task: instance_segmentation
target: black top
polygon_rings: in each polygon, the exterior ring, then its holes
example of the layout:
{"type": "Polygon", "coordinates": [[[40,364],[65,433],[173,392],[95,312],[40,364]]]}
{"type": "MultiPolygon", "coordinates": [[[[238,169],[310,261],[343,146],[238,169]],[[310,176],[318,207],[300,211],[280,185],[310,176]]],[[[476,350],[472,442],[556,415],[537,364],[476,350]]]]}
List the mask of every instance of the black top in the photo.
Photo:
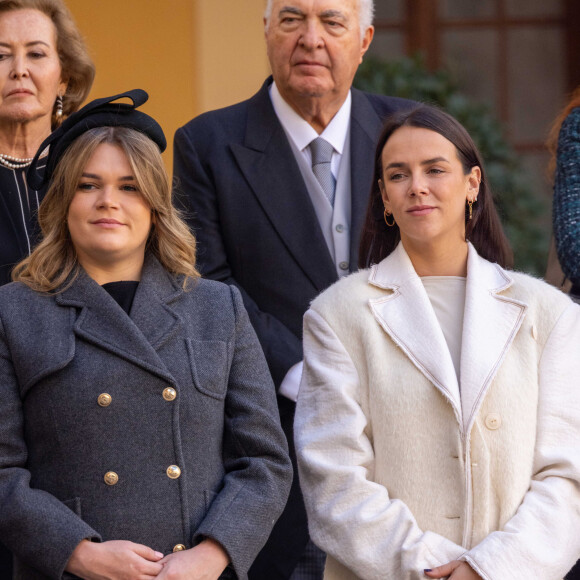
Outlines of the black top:
{"type": "Polygon", "coordinates": [[[44,196],[46,189],[35,191],[28,186],[25,175],[26,169],[9,169],[0,164],[0,286],[12,281],[10,276],[13,266],[28,255],[40,238],[40,232],[37,222],[38,207],[44,196]]]}
{"type": "Polygon", "coordinates": [[[102,286],[115,300],[128,315],[130,312],[131,308],[139,282],[137,281],[117,281],[104,284],[102,286]]]}

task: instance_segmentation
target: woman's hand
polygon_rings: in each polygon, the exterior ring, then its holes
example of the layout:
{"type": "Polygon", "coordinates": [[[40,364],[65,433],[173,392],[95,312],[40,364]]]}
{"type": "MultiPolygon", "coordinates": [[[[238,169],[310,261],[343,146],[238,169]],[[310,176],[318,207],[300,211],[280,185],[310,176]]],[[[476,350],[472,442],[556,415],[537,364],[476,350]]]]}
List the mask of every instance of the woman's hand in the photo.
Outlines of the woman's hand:
{"type": "Polygon", "coordinates": [[[449,580],[481,580],[481,577],[465,562],[457,561],[453,561],[446,564],[430,570],[425,570],[425,576],[436,579],[449,577],[449,580]]]}
{"type": "Polygon", "coordinates": [[[215,541],[208,538],[193,548],[183,551],[174,553],[167,556],[162,560],[163,568],[162,572],[157,577],[158,580],[217,580],[229,562],[229,557],[221,545],[215,541]]]}
{"type": "Polygon", "coordinates": [[[163,567],[160,561],[164,555],[146,546],[127,541],[109,541],[98,543],[83,540],[73,552],[66,567],[67,571],[85,580],[150,580],[157,577],[163,567]]]}

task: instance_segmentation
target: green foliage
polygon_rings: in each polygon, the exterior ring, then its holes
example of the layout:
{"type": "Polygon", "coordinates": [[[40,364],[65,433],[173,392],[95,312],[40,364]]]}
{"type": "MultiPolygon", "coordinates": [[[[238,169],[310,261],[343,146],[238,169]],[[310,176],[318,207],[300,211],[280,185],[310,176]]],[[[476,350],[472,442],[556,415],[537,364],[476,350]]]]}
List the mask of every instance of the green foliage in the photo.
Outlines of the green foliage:
{"type": "Polygon", "coordinates": [[[384,61],[369,55],[360,67],[354,82],[356,87],[369,92],[396,96],[439,105],[461,122],[475,141],[485,161],[485,167],[503,225],[514,250],[516,268],[539,275],[544,273],[549,237],[543,222],[550,211],[546,200],[534,191],[516,153],[506,140],[499,123],[486,105],[475,103],[463,95],[450,73],[444,70],[428,72],[420,56],[392,61],[384,61]]]}

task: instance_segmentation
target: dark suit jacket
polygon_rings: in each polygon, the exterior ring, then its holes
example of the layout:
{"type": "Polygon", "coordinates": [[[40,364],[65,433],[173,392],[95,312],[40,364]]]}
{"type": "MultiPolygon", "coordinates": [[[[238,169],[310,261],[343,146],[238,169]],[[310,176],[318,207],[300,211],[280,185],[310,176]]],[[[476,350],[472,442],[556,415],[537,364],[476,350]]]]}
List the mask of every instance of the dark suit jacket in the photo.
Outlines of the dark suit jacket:
{"type": "MultiPolygon", "coordinates": [[[[263,349],[277,388],[290,367],[302,359],[302,318],[312,299],[337,279],[336,269],[326,244],[305,184],[283,129],[273,109],[269,95],[270,77],[254,97],[236,105],[199,116],[177,131],[175,138],[174,163],[176,203],[184,209],[198,241],[198,265],[204,276],[234,284],[240,289],[246,307],[263,349]]],[[[375,145],[385,118],[396,110],[409,107],[411,103],[405,100],[368,94],[352,89],[351,141],[352,187],[351,266],[356,269],[359,239],[371,185],[375,145]]],[[[289,577],[307,540],[306,518],[296,481],[290,501],[267,546],[271,559],[262,552],[249,577],[273,579],[289,577]]],[[[295,404],[279,396],[282,423],[292,447],[292,424],[295,404]]]]}
{"type": "Polygon", "coordinates": [[[72,552],[82,538],[131,540],[168,554],[177,543],[190,548],[205,537],[213,537],[225,547],[233,563],[225,577],[245,578],[250,564],[266,540],[285,503],[292,475],[284,437],[276,416],[276,403],[267,367],[237,289],[203,279],[186,293],[151,255],[147,258],[129,317],[105,290],[84,274],[60,295],[44,296],[19,283],[0,287],[0,538],[16,556],[15,578],[29,580],[59,579],[72,552]],[[103,476],[112,470],[120,476],[117,485],[106,486],[103,476]],[[181,467],[181,477],[171,480],[165,471],[172,464],[181,467]],[[107,407],[98,406],[99,394],[110,393],[113,402],[107,407]],[[178,392],[175,399],[167,402],[162,393],[170,386],[178,392]]]}

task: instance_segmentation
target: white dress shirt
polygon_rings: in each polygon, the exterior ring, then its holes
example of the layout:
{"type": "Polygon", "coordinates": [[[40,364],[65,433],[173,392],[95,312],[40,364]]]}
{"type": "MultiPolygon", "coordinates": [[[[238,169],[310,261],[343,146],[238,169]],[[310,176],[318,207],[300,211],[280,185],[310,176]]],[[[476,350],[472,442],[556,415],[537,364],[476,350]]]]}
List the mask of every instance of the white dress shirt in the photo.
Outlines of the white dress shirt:
{"type": "Polygon", "coordinates": [[[284,130],[304,156],[310,166],[313,164],[309,145],[316,137],[321,137],[333,146],[334,150],[331,162],[331,169],[333,176],[337,178],[343,151],[346,145],[346,139],[350,123],[352,99],[350,90],[344,103],[321,134],[320,134],[289,105],[280,94],[274,81],[270,88],[270,96],[274,110],[284,130]]]}

